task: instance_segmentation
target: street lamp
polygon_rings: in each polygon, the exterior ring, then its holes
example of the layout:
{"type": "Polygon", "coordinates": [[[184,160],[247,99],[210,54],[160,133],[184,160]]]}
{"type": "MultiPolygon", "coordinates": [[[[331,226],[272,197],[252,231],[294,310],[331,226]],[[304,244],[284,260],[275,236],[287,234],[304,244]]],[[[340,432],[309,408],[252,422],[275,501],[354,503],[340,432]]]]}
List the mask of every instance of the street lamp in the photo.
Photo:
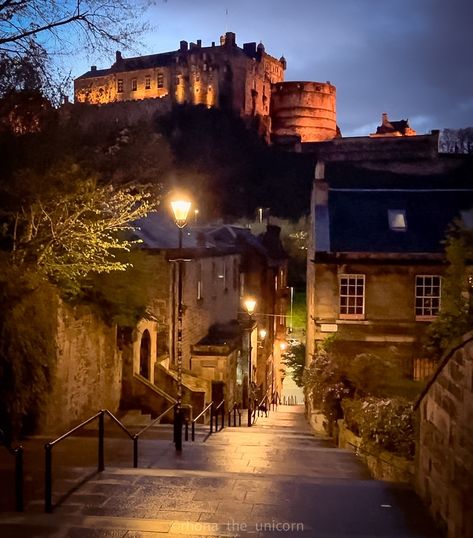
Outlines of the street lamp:
{"type": "Polygon", "coordinates": [[[256,305],[256,300],[251,297],[247,297],[243,303],[246,310],[249,318],[248,323],[248,369],[247,384],[248,406],[248,426],[252,426],[251,415],[251,399],[252,363],[252,348],[251,343],[252,321],[252,315],[254,312],[256,305]]]}
{"type": "Polygon", "coordinates": [[[187,225],[187,219],[191,205],[190,201],[183,199],[177,199],[170,202],[173,213],[176,226],[177,225],[179,233],[178,246],[179,249],[177,262],[178,264],[178,305],[177,330],[177,399],[174,416],[174,439],[176,450],[181,452],[182,448],[182,383],[182,338],[183,316],[183,305],[182,296],[183,292],[182,255],[183,228],[187,225]]]}

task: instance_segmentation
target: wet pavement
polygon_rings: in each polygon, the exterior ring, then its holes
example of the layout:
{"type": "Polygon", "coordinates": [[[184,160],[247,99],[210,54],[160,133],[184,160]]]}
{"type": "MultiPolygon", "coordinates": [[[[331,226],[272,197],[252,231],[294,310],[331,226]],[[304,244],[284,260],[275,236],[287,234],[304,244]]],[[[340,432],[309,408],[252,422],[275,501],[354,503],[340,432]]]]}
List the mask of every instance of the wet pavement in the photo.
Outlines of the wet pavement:
{"type": "MultiPolygon", "coordinates": [[[[209,437],[201,430],[195,443],[185,441],[181,455],[175,453],[169,427],[154,428],[140,446],[140,469],[131,469],[131,443],[117,435],[106,439],[106,470],[97,474],[94,469],[97,444],[93,431],[82,437],[68,440],[69,446],[58,445],[53,461],[55,479],[53,485],[54,514],[43,514],[41,450],[44,439],[37,439],[26,445],[25,466],[30,466],[25,513],[3,512],[0,516],[0,534],[1,538],[44,537],[105,537],[134,538],[226,536],[305,536],[317,538],[433,538],[438,536],[420,502],[411,490],[402,486],[371,480],[365,467],[351,452],[334,448],[328,438],[313,435],[306,424],[302,406],[281,406],[267,417],[260,417],[253,427],[227,428],[209,437]],[[37,462],[34,472],[30,469],[33,462],[37,462]]],[[[5,479],[0,489],[6,507],[5,479]]]]}

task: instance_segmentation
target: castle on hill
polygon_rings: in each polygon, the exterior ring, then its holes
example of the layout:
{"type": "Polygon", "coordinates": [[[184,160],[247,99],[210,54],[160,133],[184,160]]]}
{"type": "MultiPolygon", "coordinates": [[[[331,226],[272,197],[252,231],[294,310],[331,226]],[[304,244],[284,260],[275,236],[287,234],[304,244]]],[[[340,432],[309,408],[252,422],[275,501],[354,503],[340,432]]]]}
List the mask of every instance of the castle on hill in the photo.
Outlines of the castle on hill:
{"type": "Polygon", "coordinates": [[[116,52],[116,61],[107,69],[99,69],[95,66],[74,81],[75,102],[95,105],[139,101],[162,101],[163,109],[170,104],[192,104],[231,110],[244,119],[258,118],[273,139],[299,139],[302,143],[334,139],[338,134],[336,119],[336,88],[329,83],[315,82],[284,82],[284,73],[287,64],[284,57],[277,59],[266,52],[263,44],[245,43],[240,48],[236,42],[236,34],[228,31],[220,40],[220,45],[202,46],[200,39],[195,43],[180,42],[179,50],[132,58],[124,58],[120,52],[116,52]]]}

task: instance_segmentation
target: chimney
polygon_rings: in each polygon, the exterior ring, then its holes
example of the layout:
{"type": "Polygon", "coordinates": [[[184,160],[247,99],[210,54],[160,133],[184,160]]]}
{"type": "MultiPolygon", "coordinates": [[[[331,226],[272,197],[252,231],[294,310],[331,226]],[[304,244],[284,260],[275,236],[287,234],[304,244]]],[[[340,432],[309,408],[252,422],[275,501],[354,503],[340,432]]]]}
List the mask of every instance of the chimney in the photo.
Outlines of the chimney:
{"type": "Polygon", "coordinates": [[[116,63],[119,63],[123,61],[123,57],[122,56],[121,51],[116,51],[116,63]]]}
{"type": "Polygon", "coordinates": [[[389,123],[388,116],[388,114],[386,113],[382,113],[382,125],[389,123]]]}
{"type": "Polygon", "coordinates": [[[92,65],[91,67],[91,71],[94,72],[97,70],[97,66],[96,65],[92,65]]]}
{"type": "Polygon", "coordinates": [[[182,52],[186,52],[188,49],[188,45],[187,41],[183,40],[181,41],[180,42],[180,49],[178,49],[182,52]]]}
{"type": "Polygon", "coordinates": [[[201,48],[202,44],[202,40],[200,39],[198,39],[197,42],[197,47],[200,48],[201,48]]]}
{"type": "Polygon", "coordinates": [[[215,41],[212,41],[212,47],[215,47],[215,41]]]}
{"type": "Polygon", "coordinates": [[[235,46],[236,44],[236,34],[233,32],[226,32],[225,35],[225,45],[230,46],[235,46]]]}
{"type": "Polygon", "coordinates": [[[254,57],[256,54],[256,42],[250,42],[248,43],[244,43],[243,45],[243,49],[246,54],[250,57],[254,57]]]}

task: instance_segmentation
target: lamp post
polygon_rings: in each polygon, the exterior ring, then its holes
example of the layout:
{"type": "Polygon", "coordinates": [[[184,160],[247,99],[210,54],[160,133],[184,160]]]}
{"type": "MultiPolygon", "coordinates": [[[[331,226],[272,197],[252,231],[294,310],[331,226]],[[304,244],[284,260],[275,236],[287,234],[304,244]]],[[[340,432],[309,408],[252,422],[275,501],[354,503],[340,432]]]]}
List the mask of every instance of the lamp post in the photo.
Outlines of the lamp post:
{"type": "Polygon", "coordinates": [[[171,201],[171,206],[179,234],[178,245],[179,252],[177,261],[178,265],[178,305],[177,330],[177,399],[174,416],[174,440],[176,451],[182,451],[182,424],[183,420],[182,413],[182,337],[183,315],[183,305],[182,296],[183,292],[182,257],[182,238],[183,234],[182,230],[186,226],[188,214],[191,206],[191,201],[181,199],[171,201]]]}
{"type": "Polygon", "coordinates": [[[251,343],[252,321],[252,315],[254,312],[256,305],[256,300],[251,297],[247,297],[244,301],[244,305],[249,317],[248,322],[248,369],[247,384],[248,406],[248,426],[252,426],[251,415],[251,398],[252,384],[251,386],[252,378],[252,348],[251,343]]]}

